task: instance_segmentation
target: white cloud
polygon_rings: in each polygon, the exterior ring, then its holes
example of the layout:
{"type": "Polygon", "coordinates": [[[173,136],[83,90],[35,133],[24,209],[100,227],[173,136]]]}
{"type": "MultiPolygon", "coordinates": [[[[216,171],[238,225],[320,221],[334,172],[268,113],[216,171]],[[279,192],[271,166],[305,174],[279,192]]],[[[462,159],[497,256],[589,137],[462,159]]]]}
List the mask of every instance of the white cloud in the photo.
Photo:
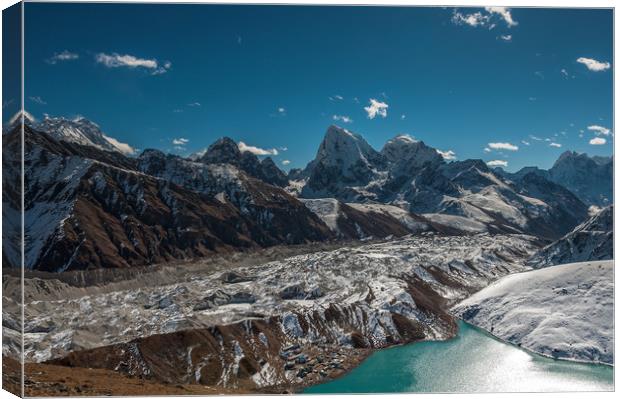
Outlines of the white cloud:
{"type": "Polygon", "coordinates": [[[513,19],[509,8],[505,7],[485,7],[484,11],[479,11],[469,14],[465,14],[457,11],[456,9],[453,11],[452,22],[458,25],[468,25],[474,27],[488,27],[488,29],[493,29],[496,25],[496,23],[492,21],[494,16],[498,16],[506,23],[509,28],[517,25],[517,22],[513,19]]]}
{"type": "Polygon", "coordinates": [[[503,41],[509,42],[512,41],[512,35],[501,35],[497,37],[503,41]]]}
{"type": "Polygon", "coordinates": [[[182,138],[176,138],[172,140],[172,144],[178,146],[182,146],[188,143],[189,141],[188,139],[182,138]]]}
{"type": "Polygon", "coordinates": [[[161,64],[155,59],[146,59],[138,58],[134,56],[126,54],[127,55],[121,55],[117,53],[108,54],[102,53],[97,53],[95,57],[96,62],[100,63],[109,68],[127,67],[130,68],[145,68],[151,70],[153,75],[162,74],[171,68],[171,63],[167,61],[161,64]]]}
{"type": "Polygon", "coordinates": [[[344,123],[352,123],[353,121],[349,116],[343,115],[334,115],[333,114],[332,119],[336,121],[341,121],[344,123]]]}
{"type": "Polygon", "coordinates": [[[339,95],[332,95],[334,96],[330,96],[327,98],[331,101],[341,101],[345,98],[343,96],[339,95]]]}
{"type": "Polygon", "coordinates": [[[190,107],[201,107],[201,103],[197,102],[194,102],[186,104],[190,107]]]}
{"type": "Polygon", "coordinates": [[[490,148],[486,147],[485,147],[483,151],[486,153],[490,153],[492,150],[490,148]]]}
{"type": "Polygon", "coordinates": [[[558,148],[562,147],[562,145],[558,143],[554,142],[551,142],[549,145],[549,146],[558,148]]]}
{"type": "Polygon", "coordinates": [[[517,25],[518,23],[513,19],[509,8],[505,7],[485,7],[485,10],[491,14],[496,14],[500,16],[506,23],[508,27],[512,27],[517,25]]]}
{"type": "Polygon", "coordinates": [[[363,108],[367,113],[369,119],[374,119],[378,115],[386,119],[387,114],[388,104],[372,98],[369,99],[370,105],[363,108]]]}
{"type": "Polygon", "coordinates": [[[283,166],[284,164],[285,166],[290,164],[292,162],[289,160],[284,160],[281,162],[283,166]]]}
{"type": "Polygon", "coordinates": [[[480,12],[476,12],[471,14],[463,14],[455,10],[452,17],[452,22],[458,25],[466,24],[473,27],[484,26],[489,22],[490,16],[480,12]]]}
{"type": "Polygon", "coordinates": [[[589,142],[589,144],[594,145],[602,145],[606,144],[606,139],[601,137],[594,137],[596,138],[592,138],[589,142]]]}
{"type": "Polygon", "coordinates": [[[597,135],[604,135],[606,136],[611,134],[610,128],[609,130],[608,128],[598,125],[591,125],[586,128],[591,131],[592,131],[597,135]]]}
{"type": "Polygon", "coordinates": [[[47,103],[39,96],[30,96],[29,99],[33,102],[38,103],[36,104],[46,105],[47,103]]]}
{"type": "Polygon", "coordinates": [[[103,133],[103,138],[115,147],[122,153],[126,155],[130,155],[135,153],[137,151],[129,145],[125,143],[120,142],[114,138],[107,136],[103,133]]]}
{"type": "Polygon", "coordinates": [[[283,107],[279,107],[277,110],[278,114],[282,115],[282,116],[286,115],[286,109],[283,107]]]}
{"type": "Polygon", "coordinates": [[[501,150],[516,151],[520,148],[519,147],[510,143],[506,142],[495,142],[491,143],[488,143],[488,147],[495,150],[501,150]]]}
{"type": "Polygon", "coordinates": [[[406,119],[406,115],[404,114],[401,115],[401,120],[402,120],[406,119]]]}
{"type": "Polygon", "coordinates": [[[527,146],[531,145],[530,144],[530,142],[523,140],[521,140],[521,143],[527,146]]]}
{"type": "Polygon", "coordinates": [[[445,160],[452,160],[456,159],[456,155],[454,151],[450,150],[446,151],[436,150],[445,160]]]}
{"type": "Polygon", "coordinates": [[[508,165],[508,161],[502,160],[492,160],[487,162],[487,165],[492,167],[496,167],[500,166],[503,167],[507,167],[508,165]]]}
{"type": "Polygon", "coordinates": [[[59,53],[54,53],[54,55],[49,58],[45,60],[48,64],[52,64],[53,65],[59,63],[57,62],[74,60],[79,58],[79,54],[70,52],[67,50],[65,50],[59,53]]]}
{"type": "Polygon", "coordinates": [[[586,66],[590,71],[593,71],[598,72],[606,70],[610,68],[610,63],[608,62],[602,62],[594,59],[583,57],[577,58],[577,62],[582,64],[586,66]]]}
{"type": "Polygon", "coordinates": [[[242,141],[238,142],[238,147],[241,152],[249,152],[255,155],[274,155],[272,156],[278,155],[278,150],[274,148],[270,149],[265,149],[254,146],[248,145],[242,141]]]}
{"type": "Polygon", "coordinates": [[[528,136],[533,140],[538,141],[542,141],[543,139],[539,137],[532,135],[528,136]]]}

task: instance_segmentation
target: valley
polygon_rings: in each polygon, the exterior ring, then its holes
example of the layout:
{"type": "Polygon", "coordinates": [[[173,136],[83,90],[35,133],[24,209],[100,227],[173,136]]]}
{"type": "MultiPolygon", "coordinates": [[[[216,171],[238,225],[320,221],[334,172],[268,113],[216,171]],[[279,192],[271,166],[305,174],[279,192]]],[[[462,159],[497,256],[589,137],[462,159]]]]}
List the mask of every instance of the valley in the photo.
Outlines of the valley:
{"type": "MultiPolygon", "coordinates": [[[[408,136],[398,135],[377,152],[358,134],[330,125],[315,157],[304,170],[281,171],[270,158],[260,159],[224,137],[202,152],[185,158],[149,148],[131,157],[112,144],[93,122],[60,118],[25,126],[25,238],[24,323],[20,324],[21,302],[19,235],[19,195],[4,189],[5,241],[3,255],[3,356],[9,360],[24,356],[27,370],[39,370],[29,376],[31,393],[61,395],[86,387],[85,393],[106,394],[101,381],[119,380],[119,394],[131,392],[135,380],[146,390],[166,386],[162,392],[294,392],[338,378],[378,350],[402,344],[451,340],[458,334],[459,317],[472,322],[472,311],[458,307],[501,280],[570,262],[613,259],[612,205],[599,211],[592,199],[607,195],[603,189],[582,198],[540,170],[509,174],[476,160],[446,161],[437,150],[408,136]],[[50,386],[48,377],[64,370],[78,370],[77,380],[50,386]]],[[[13,150],[3,157],[3,181],[14,183],[19,171],[20,130],[16,128],[3,135],[3,148],[13,150]]],[[[494,331],[481,320],[477,325],[494,331]]]]}

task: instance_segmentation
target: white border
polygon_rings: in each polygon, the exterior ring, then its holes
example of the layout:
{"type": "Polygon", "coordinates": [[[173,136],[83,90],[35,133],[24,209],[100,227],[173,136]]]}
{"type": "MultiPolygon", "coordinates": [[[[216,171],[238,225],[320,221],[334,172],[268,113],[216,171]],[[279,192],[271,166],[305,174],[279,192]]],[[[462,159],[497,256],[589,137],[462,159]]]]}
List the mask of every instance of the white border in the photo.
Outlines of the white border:
{"type": "MultiPolygon", "coordinates": [[[[618,112],[618,103],[615,95],[618,91],[615,76],[615,56],[618,44],[618,33],[615,28],[615,19],[616,13],[614,1],[606,0],[591,0],[587,1],[569,0],[560,1],[556,0],[522,0],[518,2],[513,1],[491,0],[486,2],[473,0],[459,0],[452,2],[437,0],[373,0],[314,0],[310,1],[288,0],[259,0],[241,1],[237,0],[223,1],[191,1],[157,0],[146,1],[132,0],[124,2],[139,3],[156,3],[235,4],[250,4],[333,5],[412,6],[441,6],[478,7],[488,5],[516,7],[549,7],[572,8],[614,8],[614,54],[612,62],[614,77],[614,111],[612,129],[615,133],[615,116],[618,112]]],[[[522,398],[579,399],[585,396],[607,398],[615,397],[615,393],[545,393],[512,393],[504,394],[495,393],[491,394],[389,394],[389,398],[400,399],[428,396],[443,399],[461,397],[476,399],[490,398],[507,399],[522,398]]],[[[620,189],[616,183],[615,176],[618,176],[618,164],[614,162],[614,199],[620,198],[620,189]]],[[[320,395],[321,398],[355,398],[361,395],[320,395]]],[[[0,0],[0,4],[3,9],[17,2],[13,0],[0,0]]],[[[261,398],[267,396],[251,395],[243,396],[227,396],[227,398],[261,398]]],[[[0,391],[0,399],[13,398],[13,395],[5,391],[0,391]]],[[[619,237],[615,234],[614,241],[614,248],[618,248],[619,237]]],[[[618,314],[617,297],[615,295],[615,321],[618,314]]],[[[23,70],[22,72],[22,110],[24,101],[23,70]]],[[[100,3],[118,3],[124,1],[90,1],[100,3]]],[[[364,395],[364,397],[379,398],[386,395],[364,395]]],[[[618,354],[618,340],[615,338],[615,353],[618,354]]],[[[617,152],[617,143],[614,139],[614,157],[617,152]]],[[[74,0],[54,1],[57,2],[84,2],[74,0]]],[[[187,396],[170,396],[170,398],[187,398],[187,396]]],[[[615,222],[618,211],[615,207],[614,216],[615,222]]],[[[37,0],[28,0],[28,2],[44,2],[37,0]]],[[[269,395],[266,397],[277,397],[282,395],[269,395]]],[[[1,19],[0,21],[0,42],[1,40],[1,19]]],[[[23,45],[22,47],[22,68],[23,66],[23,45]]],[[[1,54],[0,56],[0,74],[1,72],[1,54]]],[[[317,397],[315,394],[308,397],[317,397]]],[[[24,22],[22,19],[22,31],[24,22]]],[[[134,397],[138,398],[149,398],[147,397],[134,397]]],[[[22,44],[24,39],[22,34],[22,44]]]]}

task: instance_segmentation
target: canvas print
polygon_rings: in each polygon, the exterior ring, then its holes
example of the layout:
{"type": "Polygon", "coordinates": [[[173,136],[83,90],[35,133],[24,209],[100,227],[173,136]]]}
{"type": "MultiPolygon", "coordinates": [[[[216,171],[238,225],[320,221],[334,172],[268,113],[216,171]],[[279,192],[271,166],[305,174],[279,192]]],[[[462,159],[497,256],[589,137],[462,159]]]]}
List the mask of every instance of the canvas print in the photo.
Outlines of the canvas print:
{"type": "Polygon", "coordinates": [[[17,396],[53,396],[614,391],[613,177],[613,12],[612,8],[404,7],[24,2],[3,10],[2,186],[2,387],[17,396]]]}

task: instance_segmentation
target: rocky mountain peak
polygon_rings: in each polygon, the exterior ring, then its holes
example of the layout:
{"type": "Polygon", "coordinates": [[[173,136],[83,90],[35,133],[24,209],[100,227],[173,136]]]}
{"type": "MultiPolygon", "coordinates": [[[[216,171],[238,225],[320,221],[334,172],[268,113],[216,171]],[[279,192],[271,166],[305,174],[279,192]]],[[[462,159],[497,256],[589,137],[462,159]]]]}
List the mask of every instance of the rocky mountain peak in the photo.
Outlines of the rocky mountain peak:
{"type": "Polygon", "coordinates": [[[423,141],[419,141],[408,135],[398,135],[387,142],[381,150],[381,154],[390,162],[394,164],[396,170],[400,170],[404,167],[405,171],[410,171],[413,169],[418,168],[428,163],[437,164],[443,163],[443,159],[439,153],[433,148],[426,145],[423,141]]]}
{"type": "Polygon", "coordinates": [[[228,137],[222,137],[208,147],[208,149],[200,159],[201,162],[210,164],[213,163],[226,163],[236,165],[238,165],[241,158],[241,153],[236,142],[228,137]]]}

